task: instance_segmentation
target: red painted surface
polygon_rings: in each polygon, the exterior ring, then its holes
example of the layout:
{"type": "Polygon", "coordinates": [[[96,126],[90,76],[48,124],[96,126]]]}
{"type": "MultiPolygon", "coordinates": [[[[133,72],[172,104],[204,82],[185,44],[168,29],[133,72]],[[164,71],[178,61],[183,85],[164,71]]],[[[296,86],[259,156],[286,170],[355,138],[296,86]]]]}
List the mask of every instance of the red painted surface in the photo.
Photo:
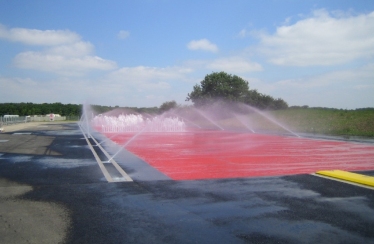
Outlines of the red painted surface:
{"type": "MultiPolygon", "coordinates": [[[[110,139],[122,146],[132,138],[134,139],[125,147],[148,163],[174,180],[183,180],[229,178],[260,176],[269,176],[311,173],[321,170],[337,169],[354,171],[365,170],[374,170],[374,145],[357,143],[280,136],[257,134],[249,134],[219,131],[212,131],[208,132],[174,133],[142,133],[134,138],[134,134],[118,134],[110,139]]],[[[109,137],[114,135],[106,135],[109,137]]]]}

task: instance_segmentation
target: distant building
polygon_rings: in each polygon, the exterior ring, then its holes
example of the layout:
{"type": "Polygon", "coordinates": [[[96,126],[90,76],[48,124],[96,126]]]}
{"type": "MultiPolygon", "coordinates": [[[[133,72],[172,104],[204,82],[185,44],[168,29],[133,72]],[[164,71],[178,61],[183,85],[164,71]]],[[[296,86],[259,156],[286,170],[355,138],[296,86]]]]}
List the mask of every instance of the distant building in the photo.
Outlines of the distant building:
{"type": "Polygon", "coordinates": [[[18,115],[4,115],[3,117],[7,119],[10,118],[17,118],[20,116],[18,115]]]}
{"type": "Polygon", "coordinates": [[[61,117],[61,115],[59,114],[55,114],[51,113],[51,114],[44,115],[47,117],[51,117],[52,116],[57,117],[61,117]]]}

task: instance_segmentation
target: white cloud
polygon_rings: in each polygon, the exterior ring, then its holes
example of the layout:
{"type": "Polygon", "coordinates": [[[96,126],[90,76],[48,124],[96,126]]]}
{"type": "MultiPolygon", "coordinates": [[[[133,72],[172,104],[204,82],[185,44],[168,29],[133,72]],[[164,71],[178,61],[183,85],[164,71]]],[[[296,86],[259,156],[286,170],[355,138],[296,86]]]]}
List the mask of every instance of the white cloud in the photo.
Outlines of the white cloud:
{"type": "Polygon", "coordinates": [[[80,36],[77,34],[68,30],[44,30],[17,28],[8,29],[4,26],[0,24],[0,38],[14,42],[20,42],[29,45],[38,45],[43,47],[43,49],[39,51],[27,51],[17,54],[13,60],[13,65],[18,68],[27,69],[53,73],[66,76],[72,76],[82,75],[91,70],[111,70],[117,67],[115,62],[98,57],[94,55],[94,46],[88,42],[82,41],[80,36]]]}
{"type": "Polygon", "coordinates": [[[210,40],[205,39],[202,39],[198,40],[194,40],[190,41],[187,45],[187,48],[191,50],[200,50],[212,52],[218,52],[218,47],[214,44],[209,41],[210,40]]]}
{"type": "Polygon", "coordinates": [[[77,57],[89,55],[93,53],[94,47],[91,43],[87,42],[80,41],[78,42],[67,45],[61,45],[52,47],[47,49],[46,52],[47,53],[51,55],[59,55],[73,57],[77,57]]]}
{"type": "Polygon", "coordinates": [[[278,81],[279,85],[291,87],[296,87],[304,89],[313,88],[320,88],[332,86],[342,86],[347,85],[351,87],[358,86],[363,86],[366,84],[372,84],[374,79],[374,62],[357,69],[341,70],[327,73],[320,75],[308,77],[306,78],[290,79],[278,81]]]}
{"type": "Polygon", "coordinates": [[[260,40],[260,51],[268,56],[270,62],[279,65],[301,66],[318,65],[331,65],[344,63],[361,58],[371,58],[374,54],[374,12],[353,16],[349,14],[343,14],[340,12],[332,17],[326,10],[321,9],[313,12],[312,16],[301,20],[292,25],[286,25],[278,27],[275,33],[271,35],[262,33],[256,33],[260,40]]]}
{"type": "Polygon", "coordinates": [[[203,72],[218,72],[222,71],[235,74],[242,74],[259,71],[263,71],[263,67],[260,64],[239,56],[230,56],[228,57],[224,57],[211,60],[189,60],[184,63],[184,67],[189,67],[190,69],[200,73],[203,72]]]}
{"type": "Polygon", "coordinates": [[[372,63],[359,68],[336,71],[308,77],[282,80],[272,84],[268,84],[264,82],[255,84],[256,86],[262,93],[269,94],[275,97],[281,97],[291,105],[303,105],[340,108],[348,108],[350,109],[364,107],[372,107],[374,103],[374,86],[373,82],[374,78],[374,63],[372,63]]]}
{"type": "Polygon", "coordinates": [[[31,45],[52,46],[66,44],[71,44],[79,41],[82,38],[77,34],[68,30],[40,30],[34,29],[16,28],[8,29],[3,25],[0,24],[0,38],[8,40],[14,42],[20,42],[24,44],[31,45]]]}
{"type": "Polygon", "coordinates": [[[243,29],[239,32],[238,36],[242,38],[246,37],[248,33],[249,32],[245,29],[243,29]]]}
{"type": "Polygon", "coordinates": [[[15,66],[19,68],[36,70],[40,71],[56,73],[61,75],[74,76],[81,75],[90,70],[110,70],[116,68],[115,62],[107,60],[101,58],[96,56],[92,56],[72,57],[60,55],[46,53],[40,52],[33,52],[24,52],[19,54],[14,58],[13,63],[15,66]]]}
{"type": "Polygon", "coordinates": [[[139,91],[145,90],[164,89],[168,89],[171,87],[167,81],[182,81],[186,79],[184,76],[192,70],[186,68],[172,67],[162,68],[152,67],[138,66],[136,67],[125,67],[113,72],[108,76],[109,80],[119,81],[130,88],[134,88],[139,91]]]}
{"type": "Polygon", "coordinates": [[[129,31],[121,30],[117,35],[118,38],[121,39],[125,39],[129,37],[130,36],[130,32],[129,31]]]}
{"type": "MultiPolygon", "coordinates": [[[[42,94],[44,102],[53,101],[59,101],[67,103],[77,99],[81,103],[85,100],[95,104],[105,104],[125,106],[158,106],[163,102],[174,98],[176,91],[171,89],[174,84],[183,83],[191,70],[179,67],[168,67],[164,68],[139,66],[137,67],[125,67],[111,72],[103,77],[91,79],[85,79],[82,77],[68,77],[60,78],[46,82],[38,82],[38,92],[29,92],[28,97],[33,94],[34,98],[27,101],[35,101],[38,94],[42,94]]],[[[36,87],[18,85],[13,91],[21,90],[25,90],[24,95],[29,91],[35,91],[36,87]]],[[[12,94],[16,94],[16,92],[8,91],[12,94]]],[[[186,94],[183,94],[183,101],[184,99],[186,94]]]]}
{"type": "Polygon", "coordinates": [[[249,61],[243,58],[239,57],[229,57],[227,58],[222,58],[214,60],[210,62],[206,65],[207,69],[211,69],[215,71],[223,71],[233,73],[246,73],[256,71],[262,71],[263,69],[261,65],[257,63],[249,61]]]}
{"type": "MultiPolygon", "coordinates": [[[[0,89],[0,97],[5,102],[51,102],[60,101],[64,103],[82,103],[85,99],[91,103],[126,106],[159,106],[162,102],[172,99],[183,101],[186,95],[192,88],[192,84],[201,81],[203,75],[197,80],[191,83],[187,82],[190,75],[194,76],[198,70],[193,71],[182,67],[168,67],[164,68],[140,66],[136,67],[125,67],[112,72],[104,77],[96,79],[85,79],[81,77],[61,77],[55,80],[42,81],[26,78],[8,78],[0,77],[0,86],[7,89],[0,89]],[[185,84],[186,88],[179,90],[174,87],[181,87],[185,84]]],[[[374,62],[359,68],[331,72],[321,75],[283,80],[273,83],[266,82],[263,80],[242,76],[241,77],[249,81],[250,89],[258,89],[260,93],[268,94],[276,98],[280,97],[292,105],[303,105],[342,108],[372,107],[373,102],[374,86],[373,82],[374,78],[374,62]]]]}
{"type": "Polygon", "coordinates": [[[0,90],[0,95],[2,102],[27,102],[32,101],[39,102],[43,102],[43,89],[45,89],[45,86],[40,86],[36,81],[29,78],[25,78],[13,77],[12,78],[6,77],[0,77],[0,87],[5,88],[0,90]],[[39,92],[34,92],[37,90],[39,92]]]}

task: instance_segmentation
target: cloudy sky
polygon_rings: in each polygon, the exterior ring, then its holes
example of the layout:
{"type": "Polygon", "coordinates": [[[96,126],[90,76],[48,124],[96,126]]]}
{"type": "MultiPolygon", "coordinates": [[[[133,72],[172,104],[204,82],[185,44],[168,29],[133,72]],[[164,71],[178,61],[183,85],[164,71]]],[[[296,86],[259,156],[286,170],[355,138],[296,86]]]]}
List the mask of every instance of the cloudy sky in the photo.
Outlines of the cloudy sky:
{"type": "Polygon", "coordinates": [[[159,106],[166,101],[174,100],[185,105],[185,98],[195,85],[211,72],[222,71],[240,76],[249,82],[250,88],[271,96],[284,99],[290,105],[306,105],[350,109],[374,106],[374,0],[331,0],[327,1],[297,0],[268,0],[262,1],[234,0],[207,0],[201,1],[179,0],[112,0],[108,1],[74,0],[57,1],[47,0],[14,0],[10,1],[0,0],[0,102],[26,102],[41,103],[45,102],[80,103],[88,102],[92,104],[146,107],[159,106]]]}

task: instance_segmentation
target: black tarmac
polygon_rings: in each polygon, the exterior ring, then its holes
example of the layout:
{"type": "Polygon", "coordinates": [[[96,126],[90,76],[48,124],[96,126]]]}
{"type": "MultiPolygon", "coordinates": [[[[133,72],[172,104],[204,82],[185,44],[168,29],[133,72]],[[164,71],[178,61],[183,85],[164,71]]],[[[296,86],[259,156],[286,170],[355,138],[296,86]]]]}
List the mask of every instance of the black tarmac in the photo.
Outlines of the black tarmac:
{"type": "MultiPolygon", "coordinates": [[[[134,181],[109,183],[105,179],[81,131],[76,123],[48,123],[18,131],[0,134],[0,210],[0,239],[0,243],[51,243],[55,240],[64,243],[374,243],[374,190],[311,175],[186,181],[173,181],[124,149],[115,159],[134,181]],[[46,233],[36,231],[52,225],[57,226],[46,233]],[[33,223],[35,230],[25,227],[25,223],[33,223]],[[48,223],[60,217],[60,222],[48,223]]],[[[103,142],[103,147],[113,154],[118,148],[109,141],[103,142]]],[[[105,140],[99,135],[94,135],[98,141],[105,140]]],[[[374,171],[362,173],[374,176],[374,171]]],[[[103,161],[104,156],[98,152],[103,161]]]]}

